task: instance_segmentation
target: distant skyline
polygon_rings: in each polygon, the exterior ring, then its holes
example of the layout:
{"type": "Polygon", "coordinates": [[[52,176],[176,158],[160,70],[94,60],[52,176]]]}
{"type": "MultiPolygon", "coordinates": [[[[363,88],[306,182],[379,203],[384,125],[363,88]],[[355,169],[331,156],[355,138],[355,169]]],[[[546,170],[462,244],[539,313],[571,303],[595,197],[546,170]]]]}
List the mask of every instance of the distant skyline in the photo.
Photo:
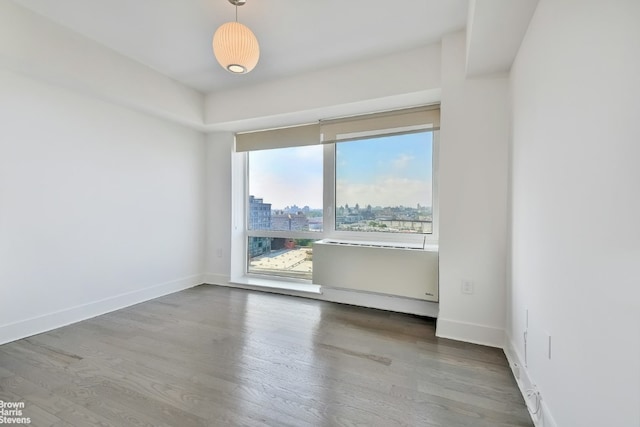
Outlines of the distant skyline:
{"type": "Polygon", "coordinates": [[[347,204],[352,207],[357,203],[362,207],[368,205],[385,207],[394,206],[416,207],[418,203],[422,206],[431,206],[432,149],[431,148],[432,134],[429,132],[398,135],[341,143],[337,145],[336,162],[336,205],[341,206],[347,204]]]}
{"type": "MultiPolygon", "coordinates": [[[[432,194],[432,133],[414,133],[347,142],[337,144],[336,163],[336,203],[338,207],[347,204],[352,207],[358,204],[363,208],[369,204],[373,206],[431,206],[432,194]]],[[[308,206],[313,209],[323,209],[323,146],[316,145],[273,150],[252,151],[249,156],[249,193],[271,204],[273,209],[281,209],[295,204],[301,207],[308,206]]]]}

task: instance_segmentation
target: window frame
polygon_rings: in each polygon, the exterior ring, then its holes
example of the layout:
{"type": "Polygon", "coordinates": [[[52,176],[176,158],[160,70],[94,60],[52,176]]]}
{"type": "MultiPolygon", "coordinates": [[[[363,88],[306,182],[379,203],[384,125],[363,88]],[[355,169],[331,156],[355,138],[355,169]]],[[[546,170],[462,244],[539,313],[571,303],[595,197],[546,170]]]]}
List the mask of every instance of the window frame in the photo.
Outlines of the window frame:
{"type": "MultiPolygon", "coordinates": [[[[244,247],[244,275],[248,277],[272,280],[279,280],[296,283],[310,283],[311,280],[273,274],[262,274],[253,272],[249,272],[249,237],[255,237],[277,238],[294,239],[303,239],[320,240],[324,238],[324,234],[326,227],[324,223],[325,215],[323,206],[323,231],[277,230],[249,230],[249,218],[250,210],[249,201],[250,191],[249,184],[250,160],[249,151],[240,153],[233,153],[236,155],[240,154],[244,157],[243,162],[244,167],[243,180],[244,210],[243,208],[244,247]]],[[[325,172],[323,163],[323,186],[325,172]]],[[[273,149],[282,149],[288,147],[279,147],[273,149]]],[[[324,149],[323,151],[323,161],[324,159],[324,149]]]]}
{"type": "Polygon", "coordinates": [[[335,143],[326,144],[324,152],[324,180],[323,184],[324,198],[323,214],[324,220],[325,239],[361,243],[395,246],[422,247],[426,245],[433,245],[438,243],[439,216],[438,211],[438,182],[439,130],[422,126],[418,131],[415,127],[394,129],[390,132],[372,132],[362,133],[356,138],[344,139],[335,143]],[[432,132],[432,234],[416,233],[365,232],[336,230],[335,212],[336,208],[336,155],[337,145],[341,142],[372,138],[393,135],[401,135],[418,132],[432,132]],[[329,219],[325,212],[330,212],[329,219]]]}
{"type": "Polygon", "coordinates": [[[421,248],[437,246],[439,239],[439,169],[440,135],[439,127],[435,128],[427,125],[366,132],[360,132],[356,135],[335,142],[323,143],[318,140],[318,145],[323,144],[323,231],[295,231],[249,230],[249,152],[232,152],[232,222],[231,277],[232,281],[242,281],[242,278],[252,278],[295,283],[310,284],[310,280],[277,275],[249,273],[249,262],[248,245],[249,237],[263,237],[297,239],[332,240],[363,244],[374,244],[384,246],[402,246],[416,248],[421,248]],[[432,132],[432,234],[414,233],[365,232],[336,230],[336,216],[336,154],[337,144],[345,141],[397,134],[415,133],[416,132],[432,132]]]}

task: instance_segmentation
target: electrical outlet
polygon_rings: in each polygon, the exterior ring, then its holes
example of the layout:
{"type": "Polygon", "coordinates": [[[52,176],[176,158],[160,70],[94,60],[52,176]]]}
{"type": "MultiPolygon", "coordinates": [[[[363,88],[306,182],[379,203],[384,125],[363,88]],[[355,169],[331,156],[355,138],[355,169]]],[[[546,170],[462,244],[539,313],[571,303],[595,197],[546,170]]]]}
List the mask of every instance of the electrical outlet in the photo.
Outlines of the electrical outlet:
{"type": "Polygon", "coordinates": [[[552,346],[551,335],[547,333],[546,335],[547,337],[547,356],[549,360],[551,360],[552,352],[552,346]]]}
{"type": "Polygon", "coordinates": [[[222,258],[223,256],[223,252],[221,248],[218,248],[216,252],[216,254],[218,258],[222,258]]]}
{"type": "Polygon", "coordinates": [[[474,292],[474,285],[472,281],[468,280],[462,280],[461,285],[461,292],[464,294],[473,294],[474,292]]]}
{"type": "Polygon", "coordinates": [[[528,348],[527,344],[528,336],[528,330],[524,330],[523,334],[524,354],[524,366],[527,367],[528,367],[528,348]]]}
{"type": "Polygon", "coordinates": [[[520,366],[516,363],[514,363],[512,367],[512,369],[514,376],[516,380],[520,379],[520,366]]]}

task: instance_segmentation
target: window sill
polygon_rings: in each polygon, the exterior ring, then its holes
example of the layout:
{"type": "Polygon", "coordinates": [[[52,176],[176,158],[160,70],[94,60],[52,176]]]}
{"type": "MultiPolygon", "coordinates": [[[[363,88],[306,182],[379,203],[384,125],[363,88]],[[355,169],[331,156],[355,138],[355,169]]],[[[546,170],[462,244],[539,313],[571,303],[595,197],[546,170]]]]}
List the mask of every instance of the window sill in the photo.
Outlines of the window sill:
{"type": "Polygon", "coordinates": [[[316,294],[321,294],[321,286],[306,282],[298,282],[283,280],[276,278],[261,278],[244,276],[242,277],[230,280],[230,284],[245,286],[251,286],[280,290],[316,294]]]}
{"type": "Polygon", "coordinates": [[[327,238],[316,242],[318,244],[352,246],[379,248],[400,249],[422,250],[433,252],[438,252],[439,248],[437,244],[430,243],[426,244],[404,243],[387,241],[371,241],[351,240],[327,238]]]}

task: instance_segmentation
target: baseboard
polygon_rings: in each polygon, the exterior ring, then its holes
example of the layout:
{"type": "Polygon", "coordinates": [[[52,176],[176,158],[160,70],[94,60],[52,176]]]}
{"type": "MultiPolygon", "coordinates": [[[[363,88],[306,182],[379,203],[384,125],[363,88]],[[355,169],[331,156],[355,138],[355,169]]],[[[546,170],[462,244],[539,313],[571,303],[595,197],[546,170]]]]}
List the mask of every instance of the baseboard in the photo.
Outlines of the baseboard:
{"type": "MultiPolygon", "coordinates": [[[[532,389],[535,383],[532,379],[524,363],[522,358],[516,348],[511,339],[507,336],[504,352],[507,359],[512,370],[518,386],[522,395],[529,407],[534,407],[535,402],[527,399],[527,390],[532,389]]],[[[530,414],[535,427],[558,427],[543,397],[541,401],[539,414],[530,414]]]]}
{"type": "Polygon", "coordinates": [[[204,283],[214,285],[227,285],[230,281],[230,277],[225,275],[210,273],[205,273],[204,276],[204,283]]]}
{"type": "Polygon", "coordinates": [[[110,312],[199,285],[203,283],[203,275],[195,275],[163,283],[142,289],[118,295],[93,302],[61,310],[36,317],[0,326],[0,344],[6,343],[48,331],[110,312]]]}
{"type": "Polygon", "coordinates": [[[452,320],[440,317],[437,322],[436,335],[438,337],[445,338],[477,344],[493,347],[503,348],[505,341],[505,337],[503,329],[476,324],[452,320]]]}
{"type": "Polygon", "coordinates": [[[273,293],[292,296],[302,297],[326,301],[372,308],[437,318],[438,314],[438,303],[372,293],[353,291],[335,288],[321,287],[320,293],[314,292],[297,292],[289,288],[273,286],[266,287],[240,283],[240,281],[231,281],[229,277],[223,275],[213,274],[205,274],[204,279],[207,284],[273,293]]]}
{"type": "Polygon", "coordinates": [[[439,304],[435,302],[426,301],[415,299],[366,292],[362,292],[344,289],[322,286],[322,295],[318,297],[322,300],[379,309],[430,317],[437,318],[439,311],[439,304]]]}

